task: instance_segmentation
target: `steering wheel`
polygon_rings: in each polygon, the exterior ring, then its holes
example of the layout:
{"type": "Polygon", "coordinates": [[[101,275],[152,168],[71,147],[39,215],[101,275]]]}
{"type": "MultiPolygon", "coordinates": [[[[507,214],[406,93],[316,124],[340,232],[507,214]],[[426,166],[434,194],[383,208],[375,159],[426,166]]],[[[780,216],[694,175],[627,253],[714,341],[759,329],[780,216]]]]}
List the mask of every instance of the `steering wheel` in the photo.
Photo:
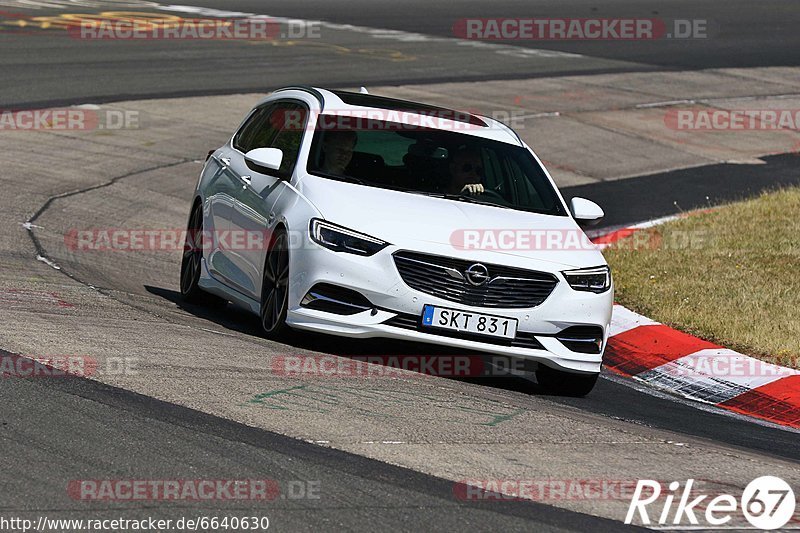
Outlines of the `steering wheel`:
{"type": "Polygon", "coordinates": [[[484,189],[484,192],[477,196],[481,196],[488,197],[493,200],[500,200],[504,205],[508,203],[504,197],[497,191],[492,189],[484,189]]]}

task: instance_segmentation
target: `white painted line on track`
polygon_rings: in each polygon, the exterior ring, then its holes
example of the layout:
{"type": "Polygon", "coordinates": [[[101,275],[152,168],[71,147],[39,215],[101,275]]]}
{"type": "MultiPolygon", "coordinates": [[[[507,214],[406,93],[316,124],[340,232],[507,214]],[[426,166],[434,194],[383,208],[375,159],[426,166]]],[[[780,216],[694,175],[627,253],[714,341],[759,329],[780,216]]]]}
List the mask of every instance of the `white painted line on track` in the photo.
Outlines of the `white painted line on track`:
{"type": "Polygon", "coordinates": [[[280,23],[317,25],[330,30],[342,31],[367,35],[375,39],[392,40],[399,42],[449,43],[461,46],[487,50],[502,55],[524,58],[531,58],[574,59],[587,57],[580,54],[551,50],[531,48],[463,39],[455,37],[445,37],[405,31],[369,27],[350,24],[333,23],[321,20],[313,20],[281,17],[245,12],[229,11],[185,5],[173,4],[157,4],[152,6],[158,10],[171,12],[190,13],[195,15],[224,18],[229,17],[248,17],[267,18],[272,21],[280,23]]]}

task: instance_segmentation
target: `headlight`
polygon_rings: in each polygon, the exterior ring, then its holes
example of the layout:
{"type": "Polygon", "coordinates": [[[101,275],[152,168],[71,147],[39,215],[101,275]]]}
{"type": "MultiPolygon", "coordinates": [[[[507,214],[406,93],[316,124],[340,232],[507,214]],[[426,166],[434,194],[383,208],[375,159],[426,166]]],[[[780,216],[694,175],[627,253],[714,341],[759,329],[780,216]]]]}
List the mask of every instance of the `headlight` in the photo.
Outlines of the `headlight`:
{"type": "Polygon", "coordinates": [[[605,292],[610,288],[611,282],[610,268],[607,266],[603,266],[566,271],[562,272],[570,286],[575,290],[599,293],[605,292]]]}
{"type": "Polygon", "coordinates": [[[368,235],[364,234],[318,219],[312,219],[310,226],[310,236],[313,241],[322,246],[337,252],[344,252],[364,256],[369,256],[373,255],[389,245],[389,243],[368,235]]]}

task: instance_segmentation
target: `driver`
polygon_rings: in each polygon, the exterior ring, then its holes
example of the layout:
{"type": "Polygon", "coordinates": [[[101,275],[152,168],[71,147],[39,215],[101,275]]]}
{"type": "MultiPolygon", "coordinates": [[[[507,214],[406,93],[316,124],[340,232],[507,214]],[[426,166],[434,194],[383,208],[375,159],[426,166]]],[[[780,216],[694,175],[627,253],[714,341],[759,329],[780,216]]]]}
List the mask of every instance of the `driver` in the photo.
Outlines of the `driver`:
{"type": "Polygon", "coordinates": [[[484,170],[480,154],[477,150],[471,148],[466,146],[461,146],[452,154],[449,169],[451,180],[446,192],[450,194],[455,194],[478,195],[484,193],[484,186],[481,182],[484,177],[484,170]]]}

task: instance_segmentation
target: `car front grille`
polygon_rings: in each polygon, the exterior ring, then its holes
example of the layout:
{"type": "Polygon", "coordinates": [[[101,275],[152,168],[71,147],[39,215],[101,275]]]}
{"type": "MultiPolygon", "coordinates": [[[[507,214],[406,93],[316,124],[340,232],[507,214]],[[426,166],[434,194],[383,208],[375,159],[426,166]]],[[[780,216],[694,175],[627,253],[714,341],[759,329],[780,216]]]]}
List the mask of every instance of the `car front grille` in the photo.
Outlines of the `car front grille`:
{"type": "Polygon", "coordinates": [[[538,306],[551,294],[558,282],[557,278],[552,274],[492,264],[481,263],[488,273],[488,280],[480,285],[473,285],[467,281],[465,272],[478,263],[459,259],[405,251],[399,251],[394,254],[394,262],[404,282],[413,289],[450,301],[469,306],[491,308],[530,308],[538,306]]]}

